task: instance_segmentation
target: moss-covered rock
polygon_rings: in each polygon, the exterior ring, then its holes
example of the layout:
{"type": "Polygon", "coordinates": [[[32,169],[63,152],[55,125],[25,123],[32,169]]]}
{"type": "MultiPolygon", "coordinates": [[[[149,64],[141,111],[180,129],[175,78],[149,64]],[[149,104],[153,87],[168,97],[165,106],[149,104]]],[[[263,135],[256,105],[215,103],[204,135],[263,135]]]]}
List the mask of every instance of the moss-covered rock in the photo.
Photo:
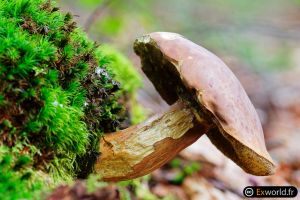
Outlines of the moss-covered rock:
{"type": "Polygon", "coordinates": [[[37,174],[48,174],[51,182],[71,180],[75,177],[86,177],[92,170],[93,163],[99,154],[98,144],[101,133],[114,131],[119,126],[126,114],[119,102],[123,94],[130,93],[137,89],[130,86],[122,87],[114,78],[109,67],[109,60],[104,56],[96,43],[88,39],[85,33],[78,29],[70,13],[62,14],[52,1],[44,0],[0,0],[0,154],[0,199],[32,198],[45,184],[45,177],[37,174]]]}

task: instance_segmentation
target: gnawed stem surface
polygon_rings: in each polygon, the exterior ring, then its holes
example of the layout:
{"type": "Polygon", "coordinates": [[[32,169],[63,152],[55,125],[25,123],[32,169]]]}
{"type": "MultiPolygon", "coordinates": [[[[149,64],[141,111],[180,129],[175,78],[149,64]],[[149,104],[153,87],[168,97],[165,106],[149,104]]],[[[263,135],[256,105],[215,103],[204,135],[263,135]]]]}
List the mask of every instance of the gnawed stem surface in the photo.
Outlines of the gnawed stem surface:
{"type": "Polygon", "coordinates": [[[101,154],[95,165],[95,171],[102,176],[103,180],[110,181],[117,181],[131,179],[142,176],[151,172],[160,167],[174,157],[177,153],[191,144],[208,131],[208,125],[197,122],[191,109],[181,101],[178,101],[169,108],[169,110],[162,114],[156,115],[143,123],[120,131],[103,136],[100,143],[100,150],[101,154]]]}

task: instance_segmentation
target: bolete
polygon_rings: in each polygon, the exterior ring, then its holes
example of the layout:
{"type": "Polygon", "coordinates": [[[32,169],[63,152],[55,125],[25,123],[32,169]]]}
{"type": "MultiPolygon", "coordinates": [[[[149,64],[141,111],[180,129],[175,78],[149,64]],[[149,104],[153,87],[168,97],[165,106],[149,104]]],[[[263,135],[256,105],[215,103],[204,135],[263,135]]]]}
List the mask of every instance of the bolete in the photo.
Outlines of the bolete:
{"type": "Polygon", "coordinates": [[[215,55],[202,47],[175,33],[161,32],[155,32],[136,39],[134,46],[135,53],[141,58],[142,69],[152,82],[156,89],[167,103],[173,105],[164,113],[153,117],[141,124],[113,133],[104,135],[100,143],[100,155],[95,165],[95,171],[101,175],[105,181],[115,181],[131,179],[147,174],[160,167],[174,157],[177,153],[197,140],[201,135],[206,134],[215,146],[244,170],[251,174],[263,176],[273,174],[275,166],[265,147],[264,137],[260,121],[255,109],[242,86],[230,69],[215,55]]]}

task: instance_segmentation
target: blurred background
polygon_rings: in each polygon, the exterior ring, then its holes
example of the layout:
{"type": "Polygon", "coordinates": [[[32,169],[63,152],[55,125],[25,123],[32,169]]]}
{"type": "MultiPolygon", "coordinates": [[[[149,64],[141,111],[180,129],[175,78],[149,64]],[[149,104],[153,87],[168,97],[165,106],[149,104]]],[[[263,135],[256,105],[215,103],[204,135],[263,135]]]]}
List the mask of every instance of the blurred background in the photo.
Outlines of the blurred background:
{"type": "MultiPolygon", "coordinates": [[[[268,177],[257,177],[247,174],[225,157],[204,137],[183,152],[167,165],[148,176],[135,180],[111,185],[111,192],[120,191],[125,198],[139,199],[239,199],[243,197],[242,190],[249,185],[293,185],[300,188],[300,41],[300,0],[253,0],[249,1],[233,0],[107,0],[58,0],[60,7],[65,11],[69,11],[76,15],[75,19],[82,28],[87,31],[91,38],[101,43],[110,44],[128,57],[139,72],[140,70],[139,59],[133,54],[132,45],[135,38],[145,33],[157,31],[176,32],[203,46],[218,55],[234,72],[243,85],[256,108],[263,125],[267,147],[271,155],[278,164],[278,168],[275,175],[268,177]]],[[[138,101],[145,109],[149,116],[167,107],[145,76],[141,73],[144,83],[138,94],[138,101]]]]}

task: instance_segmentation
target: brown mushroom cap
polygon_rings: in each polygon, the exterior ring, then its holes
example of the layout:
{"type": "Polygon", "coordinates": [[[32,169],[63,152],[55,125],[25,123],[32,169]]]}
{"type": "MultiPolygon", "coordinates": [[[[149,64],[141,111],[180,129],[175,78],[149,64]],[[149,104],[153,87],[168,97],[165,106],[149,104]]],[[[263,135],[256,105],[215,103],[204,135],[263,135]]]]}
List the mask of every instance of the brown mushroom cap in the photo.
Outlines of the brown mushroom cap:
{"type": "Polygon", "coordinates": [[[217,56],[200,46],[186,39],[179,34],[163,32],[155,32],[141,37],[136,40],[134,44],[135,53],[140,56],[144,73],[147,75],[163,98],[171,105],[180,98],[187,100],[194,109],[194,114],[212,125],[211,131],[207,134],[213,144],[242,168],[247,172],[256,175],[269,175],[273,173],[275,167],[271,158],[266,149],[263,132],[259,118],[254,108],[241,84],[229,68],[217,56]]]}

